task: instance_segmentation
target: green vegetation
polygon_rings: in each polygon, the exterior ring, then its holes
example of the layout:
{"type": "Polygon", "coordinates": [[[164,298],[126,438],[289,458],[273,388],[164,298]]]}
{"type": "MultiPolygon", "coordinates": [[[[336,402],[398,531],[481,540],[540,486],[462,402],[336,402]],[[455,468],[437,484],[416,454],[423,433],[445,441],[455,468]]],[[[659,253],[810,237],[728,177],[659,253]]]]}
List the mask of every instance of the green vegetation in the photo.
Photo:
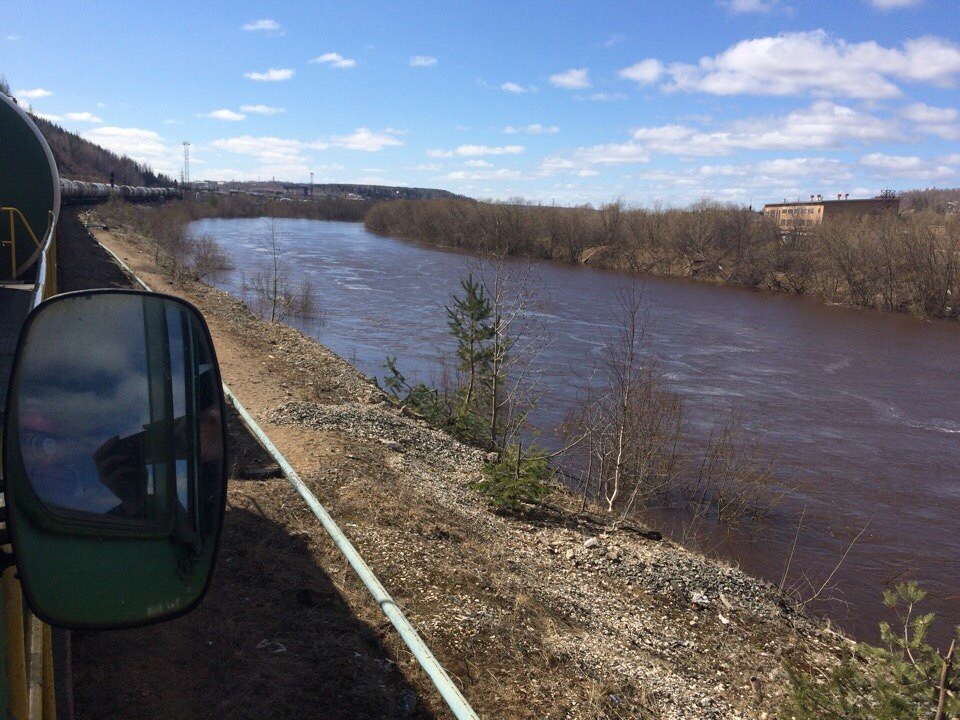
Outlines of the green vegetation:
{"type": "MultiPolygon", "coordinates": [[[[816,679],[794,669],[791,673],[791,694],[784,716],[801,720],[905,720],[909,718],[942,720],[960,715],[960,663],[956,662],[956,639],[943,655],[927,642],[927,633],[934,619],[933,613],[918,615],[915,608],[927,594],[915,582],[899,584],[883,593],[884,603],[897,615],[897,627],[892,627],[886,622],[880,624],[882,646],[858,645],[856,651],[844,657],[826,679],[816,679]]],[[[960,639],[960,626],[956,631],[960,639]]]]}
{"type": "Polygon", "coordinates": [[[562,427],[564,449],[552,456],[523,438],[535,430],[526,422],[535,405],[535,394],[516,377],[536,374],[520,359],[537,343],[536,332],[516,322],[531,299],[503,280],[503,264],[488,283],[472,272],[460,278],[460,290],[444,308],[449,332],[455,344],[453,373],[445,373],[439,387],[409,381],[393,356],[385,359],[383,385],[396,404],[464,442],[493,452],[482,477],[474,486],[497,508],[514,511],[547,495],[551,478],[558,472],[579,495],[580,512],[589,505],[600,510],[613,530],[652,502],[677,502],[690,510],[697,522],[712,519],[728,526],[765,517],[784,498],[774,479],[774,464],[744,430],[735,411],[719,417],[694,474],[682,472],[687,460],[678,451],[684,436],[682,399],[664,388],[660,372],[645,343],[645,309],[640,283],[626,283],[618,292],[618,305],[614,310],[614,329],[604,338],[602,353],[589,359],[594,364],[592,379],[562,427]]]}
{"type": "Polygon", "coordinates": [[[519,445],[512,445],[501,454],[497,461],[485,463],[482,480],[472,483],[473,488],[484,494],[491,504],[498,509],[516,511],[521,510],[524,503],[531,503],[548,495],[551,491],[548,482],[553,475],[546,451],[537,448],[525,454],[519,445]]]}
{"type": "Polygon", "coordinates": [[[546,452],[537,446],[524,447],[517,436],[533,404],[507,392],[513,349],[518,338],[510,333],[510,319],[513,315],[502,292],[503,283],[495,280],[493,292],[471,273],[460,280],[461,294],[453,295],[450,305],[444,307],[450,334],[456,342],[456,379],[451,387],[440,389],[429,387],[422,383],[411,385],[399,369],[395,357],[386,359],[384,385],[394,401],[464,442],[493,451],[494,459],[486,463],[483,479],[474,485],[496,508],[514,511],[549,494],[549,481],[553,475],[546,452]]]}

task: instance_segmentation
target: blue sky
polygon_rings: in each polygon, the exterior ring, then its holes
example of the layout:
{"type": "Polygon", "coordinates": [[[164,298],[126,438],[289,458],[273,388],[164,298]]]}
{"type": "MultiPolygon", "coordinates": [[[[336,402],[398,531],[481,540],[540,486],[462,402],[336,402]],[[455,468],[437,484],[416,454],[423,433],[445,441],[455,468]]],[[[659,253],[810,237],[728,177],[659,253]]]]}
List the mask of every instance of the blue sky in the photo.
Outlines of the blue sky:
{"type": "Polygon", "coordinates": [[[680,205],[705,197],[756,205],[814,193],[871,195],[884,188],[960,186],[960,7],[958,0],[705,0],[685,2],[446,2],[401,3],[352,2],[98,3],[6,2],[0,38],[0,67],[21,102],[92,140],[173,175],[181,172],[183,140],[190,140],[192,179],[279,179],[324,182],[358,182],[439,187],[481,198],[521,198],[557,204],[597,203],[620,197],[629,202],[680,205]]]}

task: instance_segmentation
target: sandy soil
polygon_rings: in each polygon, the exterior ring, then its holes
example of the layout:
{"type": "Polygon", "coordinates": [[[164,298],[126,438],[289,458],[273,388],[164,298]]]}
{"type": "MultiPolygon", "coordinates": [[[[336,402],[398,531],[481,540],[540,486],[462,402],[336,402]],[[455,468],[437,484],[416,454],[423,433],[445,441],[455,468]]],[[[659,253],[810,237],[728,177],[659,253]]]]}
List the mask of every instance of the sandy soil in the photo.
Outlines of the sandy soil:
{"type": "MultiPolygon", "coordinates": [[[[773,587],[674,545],[629,533],[606,534],[591,518],[546,510],[518,519],[493,515],[467,484],[479,477],[483,455],[413,420],[398,415],[375,386],[344,361],[297,331],[257,321],[238,300],[204,286],[175,287],[155,269],[147,241],[127,231],[96,229],[96,238],[121,256],[154,289],[187,297],[203,311],[211,327],[225,380],[347,532],[483,717],[536,718],[773,718],[786,689],[786,666],[826,668],[848,643],[785,603],[773,587]]],[[[225,537],[212,591],[199,609],[181,620],[140,630],[75,637],[77,717],[243,717],[448,717],[439,698],[320,527],[285,480],[245,481],[233,476],[230,485],[225,537]]]]}

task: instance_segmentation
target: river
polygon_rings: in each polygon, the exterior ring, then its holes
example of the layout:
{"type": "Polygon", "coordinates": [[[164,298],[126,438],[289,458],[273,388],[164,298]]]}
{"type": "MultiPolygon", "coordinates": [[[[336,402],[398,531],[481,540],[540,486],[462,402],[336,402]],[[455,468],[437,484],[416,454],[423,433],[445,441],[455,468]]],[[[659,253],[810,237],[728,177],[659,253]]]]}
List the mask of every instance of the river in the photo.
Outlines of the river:
{"type": "MultiPolygon", "coordinates": [[[[777,482],[792,490],[760,534],[725,533],[707,525],[686,542],[779,584],[795,538],[797,542],[788,582],[809,596],[822,585],[849,547],[849,552],[815,606],[860,639],[876,640],[878,620],[886,618],[880,590],[897,579],[916,579],[931,592],[926,608],[939,614],[936,637],[947,637],[946,621],[960,622],[960,326],[950,322],[926,322],[911,316],[824,306],[812,299],[647,276],[644,280],[648,351],[658,359],[667,386],[682,396],[687,431],[694,441],[704,439],[719,408],[735,404],[747,428],[777,460],[777,482]]],[[[323,323],[290,321],[370,375],[381,376],[384,357],[398,356],[400,368],[424,379],[436,373],[439,358],[452,352],[443,310],[472,258],[465,254],[367,233],[361,224],[277,219],[277,240],[291,271],[309,277],[322,303],[323,323]]],[[[609,332],[617,287],[625,278],[616,272],[548,263],[537,268],[543,290],[537,316],[552,341],[536,359],[547,381],[535,419],[547,439],[577,400],[577,388],[609,332]]],[[[191,232],[215,237],[239,268],[218,280],[219,286],[241,296],[241,274],[267,261],[265,221],[212,219],[194,222],[191,232]]],[[[650,522],[680,537],[690,520],[678,511],[652,511],[650,522]]]]}

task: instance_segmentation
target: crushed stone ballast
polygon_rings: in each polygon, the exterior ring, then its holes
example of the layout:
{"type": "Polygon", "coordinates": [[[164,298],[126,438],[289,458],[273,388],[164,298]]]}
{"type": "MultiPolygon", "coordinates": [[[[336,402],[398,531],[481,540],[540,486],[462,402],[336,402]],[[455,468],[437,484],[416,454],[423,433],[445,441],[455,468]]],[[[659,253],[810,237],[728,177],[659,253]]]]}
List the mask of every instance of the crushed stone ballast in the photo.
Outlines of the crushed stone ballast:
{"type": "MultiPolygon", "coordinates": [[[[336,522],[302,480],[294,469],[224,382],[223,389],[226,397],[239,414],[246,426],[280,467],[284,475],[318,519],[338,549],[342,553],[399,634],[421,667],[425,671],[451,711],[458,720],[480,720],[477,715],[439,661],[422,639],[413,626],[336,522]]],[[[98,242],[126,274],[144,290],[152,292],[151,288],[109,248],[98,242]]]]}

